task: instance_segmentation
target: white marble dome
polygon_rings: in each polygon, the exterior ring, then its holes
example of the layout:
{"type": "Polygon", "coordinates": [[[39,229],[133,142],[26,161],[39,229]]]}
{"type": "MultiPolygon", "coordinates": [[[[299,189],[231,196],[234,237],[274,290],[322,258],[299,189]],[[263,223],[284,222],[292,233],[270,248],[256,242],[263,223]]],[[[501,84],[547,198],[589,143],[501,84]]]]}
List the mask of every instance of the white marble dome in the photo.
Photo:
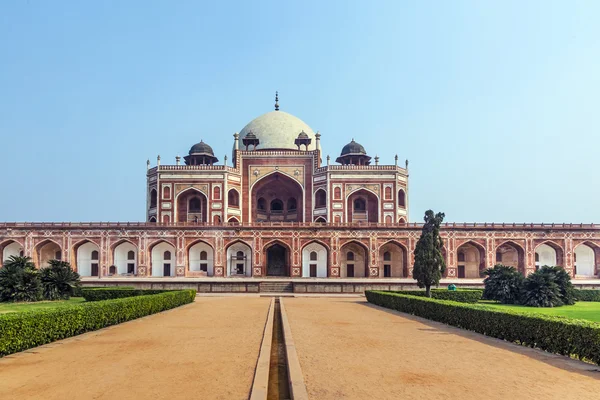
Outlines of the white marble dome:
{"type": "Polygon", "coordinates": [[[247,124],[239,133],[239,149],[244,151],[245,147],[242,140],[248,132],[252,131],[260,141],[257,150],[275,149],[292,149],[297,150],[297,146],[294,143],[299,134],[303,131],[312,139],[311,143],[308,147],[308,150],[315,150],[315,135],[312,129],[304,122],[298,118],[288,113],[281,111],[271,111],[256,118],[247,124]]]}

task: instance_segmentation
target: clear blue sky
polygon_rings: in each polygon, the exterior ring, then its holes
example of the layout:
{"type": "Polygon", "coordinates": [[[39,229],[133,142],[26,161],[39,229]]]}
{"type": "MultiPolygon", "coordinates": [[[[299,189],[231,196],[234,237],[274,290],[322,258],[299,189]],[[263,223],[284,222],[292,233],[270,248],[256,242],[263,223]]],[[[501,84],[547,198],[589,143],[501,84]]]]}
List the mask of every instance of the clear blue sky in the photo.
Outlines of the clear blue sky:
{"type": "Polygon", "coordinates": [[[22,1],[0,1],[0,110],[1,176],[0,221],[144,221],[146,159],[155,164],[157,153],[168,164],[202,138],[212,146],[220,159],[231,151],[233,133],[259,114],[272,110],[274,92],[279,89],[281,109],[297,116],[322,133],[323,152],[335,158],[352,137],[364,145],[371,156],[380,155],[382,163],[392,164],[395,154],[409,159],[411,221],[420,221],[424,209],[446,212],[448,222],[600,222],[598,164],[600,140],[600,1],[587,1],[271,1],[202,2],[198,1],[22,1]]]}

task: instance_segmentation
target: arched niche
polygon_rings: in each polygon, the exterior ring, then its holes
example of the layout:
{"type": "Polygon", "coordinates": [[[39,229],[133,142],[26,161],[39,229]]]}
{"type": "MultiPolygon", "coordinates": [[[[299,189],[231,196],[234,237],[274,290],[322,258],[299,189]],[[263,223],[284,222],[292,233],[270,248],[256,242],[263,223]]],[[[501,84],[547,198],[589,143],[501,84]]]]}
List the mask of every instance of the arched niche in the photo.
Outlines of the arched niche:
{"type": "Polygon", "coordinates": [[[188,257],[189,269],[190,271],[205,272],[209,276],[214,276],[214,252],[212,247],[208,244],[204,242],[200,241],[191,246],[188,251],[188,257]]]}
{"type": "Polygon", "coordinates": [[[326,247],[317,242],[312,242],[305,246],[302,251],[302,277],[310,277],[319,278],[328,276],[328,252],[326,247]]]}
{"type": "Polygon", "coordinates": [[[176,249],[172,244],[163,241],[153,245],[151,252],[151,268],[153,277],[161,277],[176,276],[176,249]]]}

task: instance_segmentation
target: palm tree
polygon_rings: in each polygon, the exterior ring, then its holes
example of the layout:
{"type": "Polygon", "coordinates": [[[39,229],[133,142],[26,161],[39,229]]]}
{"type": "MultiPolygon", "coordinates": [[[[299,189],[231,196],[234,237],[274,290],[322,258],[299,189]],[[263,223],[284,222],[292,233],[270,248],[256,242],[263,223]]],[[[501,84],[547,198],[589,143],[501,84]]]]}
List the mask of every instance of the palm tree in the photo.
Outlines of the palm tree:
{"type": "Polygon", "coordinates": [[[49,260],[49,267],[43,268],[40,272],[44,298],[51,300],[69,299],[73,294],[75,288],[80,286],[80,277],[78,273],[73,270],[68,262],[56,260],[49,260]]]}
{"type": "Polygon", "coordinates": [[[30,257],[22,257],[12,256],[5,261],[3,266],[0,270],[0,301],[35,301],[39,300],[41,291],[39,273],[36,269],[30,257]]]}

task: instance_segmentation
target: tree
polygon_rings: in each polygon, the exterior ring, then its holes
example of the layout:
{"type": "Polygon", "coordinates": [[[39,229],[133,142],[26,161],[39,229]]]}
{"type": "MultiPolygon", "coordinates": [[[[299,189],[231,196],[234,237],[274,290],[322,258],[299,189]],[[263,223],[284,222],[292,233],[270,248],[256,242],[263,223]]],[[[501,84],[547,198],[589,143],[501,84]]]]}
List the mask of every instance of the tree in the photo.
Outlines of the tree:
{"type": "Polygon", "coordinates": [[[419,287],[425,287],[427,297],[431,297],[431,285],[438,285],[446,266],[443,254],[443,242],[440,236],[439,229],[446,214],[442,213],[434,214],[433,210],[426,210],[424,218],[425,223],[423,227],[421,236],[416,245],[414,253],[415,255],[415,261],[413,271],[413,276],[417,281],[419,287]]]}
{"type": "Polygon", "coordinates": [[[80,286],[80,277],[78,273],[73,270],[68,262],[56,260],[49,260],[49,267],[43,268],[40,272],[44,298],[51,300],[55,300],[68,299],[72,296],[75,289],[80,286]]]}
{"type": "Polygon", "coordinates": [[[3,266],[0,270],[0,301],[35,301],[39,300],[41,291],[39,274],[30,258],[24,257],[11,256],[5,261],[3,266]]]}
{"type": "Polygon", "coordinates": [[[498,301],[504,304],[517,304],[519,301],[522,284],[523,284],[524,276],[513,267],[497,264],[493,268],[489,268],[484,271],[485,278],[484,281],[485,288],[483,294],[483,298],[485,299],[498,301]]]}

